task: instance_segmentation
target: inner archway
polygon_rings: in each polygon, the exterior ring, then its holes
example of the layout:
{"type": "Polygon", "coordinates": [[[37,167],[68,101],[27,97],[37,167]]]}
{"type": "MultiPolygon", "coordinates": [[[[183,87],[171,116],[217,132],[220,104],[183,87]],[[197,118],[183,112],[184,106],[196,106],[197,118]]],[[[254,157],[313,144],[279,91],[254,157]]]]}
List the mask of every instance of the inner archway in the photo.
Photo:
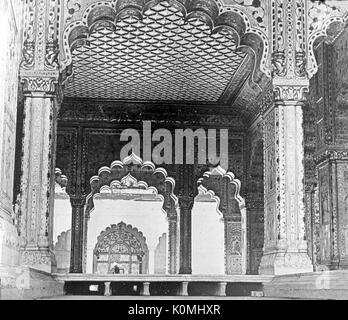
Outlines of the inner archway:
{"type": "MultiPolygon", "coordinates": [[[[115,224],[121,221],[134,227],[141,231],[146,242],[147,249],[142,260],[142,270],[131,269],[129,270],[123,266],[120,271],[122,273],[143,273],[154,274],[156,270],[162,270],[167,271],[168,262],[167,243],[162,244],[161,249],[157,248],[160,244],[160,237],[168,233],[168,224],[165,213],[162,212],[163,200],[157,193],[157,190],[152,187],[148,188],[146,184],[139,182],[129,174],[120,181],[113,181],[110,187],[106,186],[102,188],[100,192],[94,196],[94,208],[90,215],[87,225],[87,255],[86,272],[100,272],[95,265],[96,249],[94,248],[96,239],[101,231],[107,226],[115,224]],[[160,264],[156,261],[155,256],[158,250],[164,250],[165,254],[164,266],[162,259],[160,264]],[[93,263],[93,269],[90,268],[93,263]]],[[[122,243],[121,239],[126,240],[127,236],[116,236],[121,240],[118,244],[120,250],[131,250],[127,242],[122,243]]],[[[123,259],[121,265],[126,264],[125,259],[123,259]]],[[[103,272],[110,272],[109,268],[103,272]]],[[[118,255],[117,259],[121,259],[118,255]]]]}
{"type": "MultiPolygon", "coordinates": [[[[211,240],[216,246],[214,254],[217,260],[210,267],[215,273],[222,274],[246,274],[247,268],[247,235],[246,212],[244,199],[240,195],[240,190],[241,182],[236,178],[232,172],[228,172],[219,166],[204,173],[202,178],[198,179],[198,186],[199,194],[195,203],[197,211],[205,216],[209,225],[203,228],[199,227],[196,231],[198,235],[205,231],[211,233],[211,240]],[[197,207],[198,199],[210,199],[216,203],[208,207],[208,205],[197,207]]],[[[201,267],[200,270],[206,273],[208,271],[201,267]]],[[[197,220],[197,224],[202,224],[202,220],[197,220]]],[[[198,252],[206,249],[198,247],[198,252]]],[[[193,226],[193,233],[195,232],[193,226]]]]}
{"type": "MultiPolygon", "coordinates": [[[[92,191],[87,198],[85,217],[84,232],[85,243],[84,247],[85,253],[85,269],[87,273],[95,272],[95,243],[100,232],[108,226],[123,222],[141,231],[146,239],[147,248],[146,259],[146,268],[141,271],[151,274],[160,273],[176,273],[177,247],[177,241],[176,198],[173,192],[174,180],[168,176],[164,168],[157,168],[150,162],[143,163],[140,158],[133,154],[122,161],[114,161],[110,167],[103,167],[99,170],[98,175],[91,178],[91,187],[92,191]]],[[[110,272],[108,268],[103,272],[110,272]]]]}
{"type": "Polygon", "coordinates": [[[93,273],[104,274],[116,273],[129,274],[144,274],[148,273],[148,262],[149,256],[145,238],[142,233],[130,225],[126,225],[123,221],[118,224],[111,226],[101,233],[99,237],[93,253],[93,273]]]}
{"type": "Polygon", "coordinates": [[[202,190],[199,190],[199,194],[196,196],[192,212],[192,274],[225,274],[225,255],[224,224],[222,214],[217,212],[217,201],[209,194],[204,194],[202,190]]]}

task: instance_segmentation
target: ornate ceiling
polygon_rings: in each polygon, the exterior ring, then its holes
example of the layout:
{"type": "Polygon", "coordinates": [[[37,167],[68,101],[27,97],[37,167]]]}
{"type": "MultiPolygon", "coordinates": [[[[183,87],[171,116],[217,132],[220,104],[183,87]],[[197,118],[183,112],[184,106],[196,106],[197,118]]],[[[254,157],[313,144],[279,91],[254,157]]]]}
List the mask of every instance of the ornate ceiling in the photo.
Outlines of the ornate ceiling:
{"type": "MultiPolygon", "coordinates": [[[[97,25],[89,36],[89,46],[81,46],[73,51],[73,66],[74,74],[73,81],[66,86],[65,96],[71,98],[87,98],[147,101],[151,100],[164,101],[193,101],[218,102],[226,88],[230,87],[239,67],[245,61],[246,53],[236,50],[236,45],[232,36],[226,32],[219,32],[212,34],[208,25],[200,20],[185,21],[181,11],[164,1],[145,11],[143,21],[130,17],[124,18],[116,23],[116,31],[112,24],[104,22],[97,25]]],[[[244,74],[250,70],[241,70],[244,74]]]]}

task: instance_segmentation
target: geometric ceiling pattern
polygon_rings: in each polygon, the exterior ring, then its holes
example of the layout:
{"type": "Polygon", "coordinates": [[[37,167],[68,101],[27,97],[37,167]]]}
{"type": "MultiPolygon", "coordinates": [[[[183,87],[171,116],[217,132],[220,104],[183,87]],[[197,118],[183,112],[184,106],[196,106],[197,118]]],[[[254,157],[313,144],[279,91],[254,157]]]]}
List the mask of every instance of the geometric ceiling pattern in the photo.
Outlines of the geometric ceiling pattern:
{"type": "Polygon", "coordinates": [[[130,17],[117,21],[116,30],[110,25],[98,25],[89,37],[90,44],[76,49],[72,52],[73,66],[74,73],[72,82],[66,85],[65,92],[65,97],[111,99],[121,100],[192,101],[217,102],[245,57],[245,53],[235,51],[236,47],[235,41],[228,32],[219,32],[212,35],[208,26],[203,22],[198,20],[184,21],[182,13],[176,8],[165,2],[161,2],[145,12],[142,21],[130,17]]]}

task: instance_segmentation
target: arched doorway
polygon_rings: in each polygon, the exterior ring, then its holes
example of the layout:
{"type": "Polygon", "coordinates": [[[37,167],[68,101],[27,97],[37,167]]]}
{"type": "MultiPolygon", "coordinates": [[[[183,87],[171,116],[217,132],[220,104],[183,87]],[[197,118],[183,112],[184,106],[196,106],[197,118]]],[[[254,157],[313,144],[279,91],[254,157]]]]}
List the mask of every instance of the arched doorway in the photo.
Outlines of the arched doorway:
{"type": "MultiPolygon", "coordinates": [[[[236,179],[233,173],[218,166],[204,173],[202,178],[198,179],[198,186],[199,194],[196,200],[201,197],[217,202],[205,210],[201,207],[201,213],[205,213],[209,225],[205,227],[206,232],[213,233],[209,235],[218,247],[213,254],[219,259],[212,264],[212,269],[215,273],[226,274],[246,274],[247,270],[247,243],[249,240],[247,237],[246,212],[244,199],[240,195],[240,190],[241,184],[240,180],[236,179]]],[[[202,232],[201,228],[197,228],[196,233],[202,232]]],[[[207,241],[206,246],[211,245],[207,241]]],[[[197,253],[192,255],[197,257],[197,253]]],[[[204,248],[199,249],[203,252],[204,248]]],[[[195,231],[193,226],[193,233],[195,231]]],[[[198,270],[205,270],[201,268],[198,270]]]]}
{"type": "Polygon", "coordinates": [[[144,274],[148,273],[148,249],[146,244],[146,240],[142,233],[130,225],[126,225],[123,221],[118,224],[111,226],[101,233],[96,244],[94,251],[93,273],[105,274],[109,274],[114,272],[116,265],[118,269],[115,273],[128,274],[144,274]]]}
{"type": "MultiPolygon", "coordinates": [[[[99,171],[98,176],[91,177],[91,192],[87,198],[87,204],[85,209],[84,234],[84,264],[85,272],[90,273],[95,272],[95,242],[99,234],[106,226],[115,224],[121,221],[142,231],[143,235],[146,239],[147,248],[146,253],[147,261],[145,270],[142,262],[142,273],[154,274],[163,273],[176,273],[177,247],[178,238],[176,208],[176,199],[173,192],[174,180],[168,176],[164,168],[155,168],[154,163],[143,163],[141,159],[133,154],[122,161],[114,161],[110,167],[102,167],[99,171]]],[[[103,273],[110,272],[108,268],[104,267],[103,273]]]]}

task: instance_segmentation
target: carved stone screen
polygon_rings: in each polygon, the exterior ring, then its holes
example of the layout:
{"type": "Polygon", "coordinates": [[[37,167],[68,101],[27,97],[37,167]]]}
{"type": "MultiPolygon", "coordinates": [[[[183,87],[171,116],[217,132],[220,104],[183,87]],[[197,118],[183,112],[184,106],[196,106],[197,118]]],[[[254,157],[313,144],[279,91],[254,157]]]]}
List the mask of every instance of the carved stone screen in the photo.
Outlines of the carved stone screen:
{"type": "Polygon", "coordinates": [[[121,274],[140,274],[147,273],[147,268],[148,250],[142,233],[128,225],[128,226],[122,222],[117,225],[113,225],[100,234],[94,253],[94,265],[93,272],[100,274],[120,273],[121,274]]]}

